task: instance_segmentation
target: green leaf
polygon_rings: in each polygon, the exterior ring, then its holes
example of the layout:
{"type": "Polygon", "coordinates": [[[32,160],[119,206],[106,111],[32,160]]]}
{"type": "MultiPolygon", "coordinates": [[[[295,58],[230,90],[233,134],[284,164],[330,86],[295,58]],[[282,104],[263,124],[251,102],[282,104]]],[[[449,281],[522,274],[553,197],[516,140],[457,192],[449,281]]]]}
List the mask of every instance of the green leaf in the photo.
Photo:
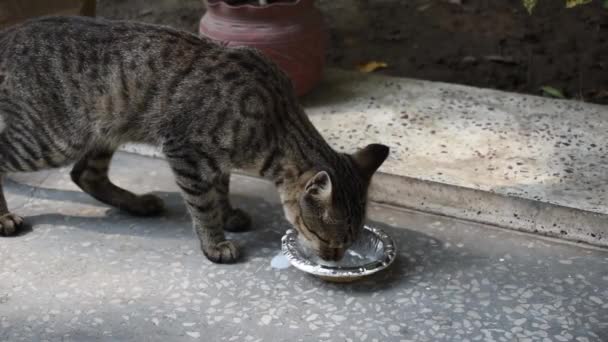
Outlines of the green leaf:
{"type": "Polygon", "coordinates": [[[544,95],[547,95],[552,97],[564,99],[565,97],[563,93],[559,90],[553,87],[549,86],[544,86],[540,88],[543,92],[544,95]]]}
{"type": "Polygon", "coordinates": [[[535,6],[536,6],[537,0],[522,0],[524,6],[530,15],[532,12],[535,6]]]}
{"type": "Polygon", "coordinates": [[[566,8],[571,8],[580,5],[589,3],[593,0],[566,0],[566,8]]]}
{"type": "Polygon", "coordinates": [[[603,3],[603,7],[604,9],[608,9],[608,0],[604,0],[603,3]]]}

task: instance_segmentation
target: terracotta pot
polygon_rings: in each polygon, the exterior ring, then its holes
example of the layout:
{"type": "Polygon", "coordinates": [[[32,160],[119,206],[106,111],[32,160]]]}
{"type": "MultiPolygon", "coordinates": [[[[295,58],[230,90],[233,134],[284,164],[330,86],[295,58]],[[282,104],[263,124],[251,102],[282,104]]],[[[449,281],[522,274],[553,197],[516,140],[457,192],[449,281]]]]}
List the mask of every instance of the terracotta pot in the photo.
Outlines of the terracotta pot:
{"type": "Polygon", "coordinates": [[[247,5],[232,6],[220,0],[207,0],[207,11],[201,19],[199,30],[200,34],[230,46],[250,46],[258,49],[276,63],[287,73],[292,80],[298,96],[308,92],[317,84],[321,77],[324,65],[327,34],[321,13],[314,5],[314,0],[299,0],[292,2],[275,2],[265,6],[247,5]]]}

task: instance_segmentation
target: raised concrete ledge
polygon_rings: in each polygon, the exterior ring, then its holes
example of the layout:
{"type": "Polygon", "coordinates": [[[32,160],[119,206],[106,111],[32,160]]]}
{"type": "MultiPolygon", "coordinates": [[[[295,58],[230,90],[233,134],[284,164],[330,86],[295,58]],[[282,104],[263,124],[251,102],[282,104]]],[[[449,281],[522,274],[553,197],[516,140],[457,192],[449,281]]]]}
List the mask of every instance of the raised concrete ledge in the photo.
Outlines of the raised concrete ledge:
{"type": "MultiPolygon", "coordinates": [[[[333,147],[340,151],[349,152],[370,143],[380,142],[391,146],[391,154],[376,177],[370,194],[372,200],[412,209],[463,219],[600,246],[608,246],[608,107],[572,101],[557,100],[458,85],[333,70],[329,70],[320,86],[303,101],[310,119],[333,147]]],[[[153,148],[135,145],[125,147],[126,151],[157,157],[163,156],[153,148]]]]}
{"type": "Polygon", "coordinates": [[[608,246],[608,237],[606,233],[608,225],[608,215],[584,211],[548,203],[441,183],[381,173],[374,177],[374,181],[370,190],[370,199],[376,202],[388,204],[399,207],[477,222],[515,230],[564,239],[575,242],[581,242],[604,247],[608,246]]]}

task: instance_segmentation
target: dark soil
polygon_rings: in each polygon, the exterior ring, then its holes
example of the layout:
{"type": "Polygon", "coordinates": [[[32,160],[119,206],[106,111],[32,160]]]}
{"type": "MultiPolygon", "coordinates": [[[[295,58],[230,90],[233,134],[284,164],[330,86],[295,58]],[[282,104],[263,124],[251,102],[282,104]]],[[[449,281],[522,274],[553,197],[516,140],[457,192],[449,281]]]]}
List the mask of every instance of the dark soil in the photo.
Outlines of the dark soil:
{"type": "MultiPolygon", "coordinates": [[[[326,17],[331,36],[331,47],[328,53],[328,65],[353,70],[358,64],[373,60],[387,62],[388,68],[375,71],[383,74],[470,85],[533,94],[542,94],[540,87],[550,86],[563,92],[566,97],[592,102],[608,104],[608,10],[602,8],[601,1],[571,9],[565,9],[563,0],[540,0],[533,14],[529,15],[518,0],[319,0],[319,5],[326,17]]],[[[195,32],[204,8],[201,0],[98,0],[98,16],[134,19],[174,26],[195,32]]]]}
{"type": "MultiPolygon", "coordinates": [[[[225,0],[223,1],[233,6],[244,5],[261,5],[260,0],[225,0]]],[[[281,2],[285,3],[286,2],[295,2],[295,0],[266,0],[266,4],[281,3],[281,2]]]]}

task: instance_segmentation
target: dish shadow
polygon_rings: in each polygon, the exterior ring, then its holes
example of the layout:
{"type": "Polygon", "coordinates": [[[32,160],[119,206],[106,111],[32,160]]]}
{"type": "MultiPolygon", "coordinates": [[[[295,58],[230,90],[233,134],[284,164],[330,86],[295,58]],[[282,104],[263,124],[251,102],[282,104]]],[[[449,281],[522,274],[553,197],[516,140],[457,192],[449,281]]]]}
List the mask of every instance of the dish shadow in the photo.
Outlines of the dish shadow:
{"type": "MultiPolygon", "coordinates": [[[[24,216],[28,226],[21,235],[26,235],[39,225],[68,226],[101,234],[144,236],[154,239],[176,239],[199,242],[192,228],[191,220],[180,194],[176,192],[159,191],[153,192],[164,200],[166,210],[158,217],[137,217],[98,202],[87,194],[79,191],[63,190],[25,185],[11,181],[6,183],[13,193],[21,193],[33,199],[42,199],[52,201],[45,209],[52,211],[54,202],[59,207],[64,203],[83,204],[108,209],[104,211],[97,211],[92,215],[71,214],[55,213],[42,213],[24,216]]],[[[395,227],[379,222],[369,222],[370,225],[380,228],[392,237],[397,248],[397,257],[391,266],[385,270],[351,283],[331,283],[313,276],[307,276],[313,284],[338,290],[365,293],[388,290],[399,285],[428,268],[440,268],[444,263],[458,256],[444,247],[442,241],[418,231],[401,227],[395,227]]],[[[242,255],[239,264],[255,258],[267,258],[269,262],[281,250],[281,239],[287,229],[292,228],[285,219],[280,204],[272,202],[256,197],[239,194],[231,196],[234,205],[250,213],[253,222],[251,230],[240,233],[227,233],[227,237],[239,244],[242,255]]],[[[291,266],[287,271],[303,273],[291,266]]]]}
{"type": "MultiPolygon", "coordinates": [[[[103,234],[138,236],[146,236],[154,239],[175,238],[186,240],[198,240],[192,228],[192,222],[182,197],[178,192],[158,191],[151,192],[164,200],[165,210],[157,216],[145,217],[131,215],[121,210],[97,201],[87,194],[80,191],[56,189],[29,185],[7,180],[4,184],[11,194],[26,196],[28,201],[43,200],[51,201],[44,208],[42,214],[38,208],[34,213],[23,210],[23,206],[10,209],[24,216],[25,224],[16,238],[29,234],[41,225],[60,226],[68,226],[82,230],[103,234]],[[70,209],[71,213],[54,213],[54,207],[58,211],[70,204],[88,206],[82,208],[83,215],[78,215],[79,209],[70,209]],[[94,207],[92,214],[90,206],[94,207]]],[[[282,208],[261,198],[238,194],[230,196],[235,207],[242,208],[252,216],[252,229],[241,233],[226,232],[227,237],[241,246],[242,256],[240,260],[244,262],[254,257],[271,257],[274,250],[280,250],[280,240],[284,233],[290,226],[283,216],[282,208]]]]}

